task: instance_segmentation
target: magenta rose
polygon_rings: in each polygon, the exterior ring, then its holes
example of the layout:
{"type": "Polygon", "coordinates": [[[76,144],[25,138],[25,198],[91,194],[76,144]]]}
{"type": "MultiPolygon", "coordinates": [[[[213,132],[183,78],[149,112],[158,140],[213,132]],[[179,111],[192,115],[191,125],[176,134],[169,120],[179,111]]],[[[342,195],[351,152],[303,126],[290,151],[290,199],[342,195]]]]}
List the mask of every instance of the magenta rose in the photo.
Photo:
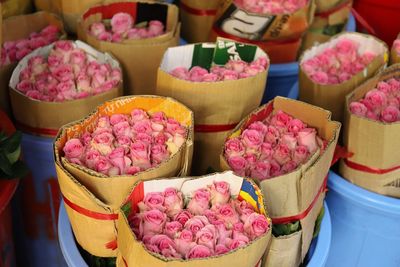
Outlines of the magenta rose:
{"type": "MultiPolygon", "coordinates": [[[[182,192],[179,191],[174,188],[168,188],[164,190],[164,202],[163,204],[166,209],[166,211],[165,211],[168,216],[172,218],[173,217],[181,212],[183,208],[183,199],[182,192]]],[[[186,223],[186,221],[182,221],[184,226],[184,223],[186,223]]]]}
{"type": "Polygon", "coordinates": [[[214,181],[210,188],[211,194],[211,202],[212,206],[216,205],[217,204],[227,204],[231,196],[230,187],[229,183],[223,181],[219,182],[218,181],[214,181]]]}
{"type": "Polygon", "coordinates": [[[211,198],[211,194],[209,190],[205,188],[200,188],[195,191],[192,198],[187,206],[187,210],[191,212],[192,214],[197,215],[201,215],[203,214],[205,210],[209,209],[210,202],[211,198]]]}
{"type": "Polygon", "coordinates": [[[121,12],[114,15],[111,20],[111,24],[112,30],[114,33],[117,33],[121,34],[125,33],[130,29],[132,28],[133,24],[133,19],[131,15],[127,13],[126,13],[121,12]]]}
{"type": "Polygon", "coordinates": [[[187,259],[206,258],[212,256],[212,252],[208,247],[201,245],[195,245],[194,247],[189,250],[185,257],[187,259]]]}
{"type": "Polygon", "coordinates": [[[150,234],[154,235],[161,234],[163,231],[167,218],[166,214],[157,209],[154,210],[144,211],[142,221],[143,219],[143,234],[145,235],[150,234]]]}
{"type": "Polygon", "coordinates": [[[244,223],[244,230],[251,239],[254,239],[262,235],[267,232],[270,227],[270,225],[265,216],[257,213],[252,213],[247,219],[244,223]]]}

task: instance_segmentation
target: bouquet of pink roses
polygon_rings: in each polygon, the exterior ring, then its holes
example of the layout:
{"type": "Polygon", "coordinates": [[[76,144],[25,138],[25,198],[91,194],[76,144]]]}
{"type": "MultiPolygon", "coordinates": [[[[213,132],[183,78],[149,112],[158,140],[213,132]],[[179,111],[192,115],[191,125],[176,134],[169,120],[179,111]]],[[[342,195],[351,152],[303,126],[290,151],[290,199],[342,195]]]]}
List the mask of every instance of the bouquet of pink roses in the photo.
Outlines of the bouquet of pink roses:
{"type": "Polygon", "coordinates": [[[305,51],[302,55],[299,62],[300,66],[299,81],[299,99],[332,111],[333,118],[341,121],[343,117],[344,104],[346,95],[357,86],[372,76],[384,67],[388,58],[387,46],[381,41],[372,36],[356,33],[343,33],[333,37],[327,42],[313,47],[305,51]]]}
{"type": "Polygon", "coordinates": [[[163,54],[168,47],[175,46],[179,44],[180,25],[178,21],[178,9],[175,5],[157,2],[152,3],[148,2],[132,1],[112,3],[91,7],[83,14],[78,22],[78,38],[86,42],[101,51],[112,53],[121,63],[125,76],[125,92],[127,95],[138,94],[153,95],[155,91],[157,70],[163,54]]]}
{"type": "Polygon", "coordinates": [[[394,41],[391,48],[390,63],[391,64],[393,64],[400,63],[400,33],[395,41],[394,39],[394,41]]]}
{"type": "Polygon", "coordinates": [[[33,14],[11,17],[4,20],[2,24],[3,31],[0,37],[0,47],[1,51],[0,56],[0,107],[8,113],[11,114],[11,108],[9,102],[8,84],[10,80],[13,71],[17,65],[18,61],[37,48],[45,46],[59,39],[62,39],[66,37],[62,22],[59,18],[52,14],[45,12],[38,12],[33,14]],[[24,24],[24,28],[20,26],[24,24]]]}
{"type": "Polygon", "coordinates": [[[117,260],[126,262],[126,266],[176,266],[180,263],[184,266],[197,266],[201,262],[210,266],[255,266],[260,261],[269,243],[271,223],[265,212],[263,198],[257,186],[248,180],[236,176],[229,172],[191,179],[187,178],[149,181],[137,183],[121,210],[123,215],[119,220],[119,227],[118,246],[121,250],[117,260]]]}
{"type": "Polygon", "coordinates": [[[388,195],[394,197],[400,197],[400,190],[398,183],[400,161],[398,155],[400,147],[400,142],[397,136],[400,130],[400,113],[399,109],[400,83],[400,66],[396,64],[391,66],[358,87],[346,97],[346,104],[344,130],[343,140],[347,150],[353,154],[350,158],[344,159],[341,162],[339,171],[343,177],[356,184],[364,188],[384,195],[388,195]]]}
{"type": "Polygon", "coordinates": [[[55,136],[62,125],[68,123],[88,114],[97,105],[107,100],[120,96],[122,92],[122,74],[119,63],[109,55],[100,53],[82,42],[60,41],[35,50],[19,62],[10,79],[10,95],[14,115],[18,123],[27,131],[37,134],[55,136]],[[29,112],[26,111],[29,106],[29,112]]]}
{"type": "Polygon", "coordinates": [[[302,102],[281,97],[277,97],[266,105],[262,106],[243,119],[227,138],[220,157],[221,169],[226,170],[232,170],[239,175],[253,178],[259,183],[267,202],[267,210],[272,219],[276,233],[280,232],[278,228],[294,228],[287,233],[273,235],[271,249],[266,259],[265,266],[298,266],[305,256],[310,245],[314,229],[314,225],[323,204],[325,184],[339,134],[340,128],[340,123],[330,120],[330,112],[302,102]],[[292,249],[282,250],[284,246],[292,249]]]}
{"type": "Polygon", "coordinates": [[[101,105],[86,118],[63,126],[55,140],[54,149],[57,175],[69,218],[78,243],[91,254],[101,257],[115,257],[117,252],[115,248],[117,212],[134,184],[140,180],[147,180],[159,177],[184,176],[190,173],[193,145],[193,112],[183,105],[173,99],[155,96],[132,96],[119,98],[108,101],[101,105]],[[81,212],[86,209],[91,212],[81,212]],[[76,206],[83,208],[77,210],[76,206]],[[109,218],[104,220],[98,218],[109,218]]]}

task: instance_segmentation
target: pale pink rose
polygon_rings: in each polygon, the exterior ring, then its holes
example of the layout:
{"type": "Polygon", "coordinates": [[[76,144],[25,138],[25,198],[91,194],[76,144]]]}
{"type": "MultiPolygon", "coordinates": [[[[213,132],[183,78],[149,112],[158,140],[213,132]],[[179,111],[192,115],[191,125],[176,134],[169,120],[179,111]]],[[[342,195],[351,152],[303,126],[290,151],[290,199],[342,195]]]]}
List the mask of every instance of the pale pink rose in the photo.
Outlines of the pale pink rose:
{"type": "Polygon", "coordinates": [[[267,162],[259,161],[254,164],[254,166],[250,169],[251,173],[250,174],[251,178],[253,178],[257,179],[261,181],[266,179],[270,177],[270,169],[271,167],[269,163],[267,162]]]}
{"type": "Polygon", "coordinates": [[[167,218],[166,214],[157,209],[153,210],[145,211],[143,213],[143,235],[152,234],[154,235],[161,234],[163,231],[167,218]]]}
{"type": "Polygon", "coordinates": [[[245,176],[245,174],[247,166],[247,162],[245,158],[241,156],[234,156],[229,158],[228,159],[228,163],[234,172],[240,176],[245,176]]]}
{"type": "Polygon", "coordinates": [[[128,158],[130,157],[125,156],[125,149],[122,147],[117,147],[119,148],[115,148],[108,156],[109,159],[113,166],[117,167],[119,170],[119,174],[123,174],[125,173],[125,169],[130,166],[131,162],[132,161],[128,158]]]}
{"type": "Polygon", "coordinates": [[[215,250],[215,255],[222,255],[229,252],[230,250],[223,244],[217,244],[215,250]]]}
{"type": "Polygon", "coordinates": [[[278,145],[275,149],[275,151],[273,155],[273,157],[281,166],[290,160],[290,148],[285,144],[278,144],[278,145]]]}
{"type": "Polygon", "coordinates": [[[148,31],[150,36],[157,36],[163,34],[164,30],[164,26],[162,22],[157,20],[153,20],[149,22],[148,31]]]}
{"type": "Polygon", "coordinates": [[[93,75],[92,76],[91,87],[96,88],[102,86],[106,81],[107,76],[106,75],[104,72],[100,71],[95,71],[93,75]]]}
{"type": "Polygon", "coordinates": [[[100,156],[95,160],[94,167],[96,171],[102,173],[106,175],[109,175],[109,170],[113,167],[109,160],[105,157],[104,156],[100,156]]]}
{"type": "Polygon", "coordinates": [[[365,98],[368,101],[373,105],[374,109],[385,105],[387,101],[387,97],[386,97],[385,93],[382,92],[376,89],[374,89],[366,93],[365,98]]]}
{"type": "Polygon", "coordinates": [[[309,152],[312,153],[317,149],[316,135],[317,133],[315,129],[313,128],[306,128],[298,132],[297,140],[299,145],[303,145],[307,147],[309,152]]]}
{"type": "Polygon", "coordinates": [[[148,119],[149,119],[149,117],[147,113],[144,110],[140,109],[133,109],[131,113],[131,119],[133,123],[148,119]]]}
{"type": "Polygon", "coordinates": [[[224,222],[215,224],[215,226],[218,232],[218,237],[217,244],[221,244],[225,245],[227,240],[231,237],[232,234],[232,230],[228,230],[224,222]]]}
{"type": "Polygon", "coordinates": [[[195,216],[191,218],[185,223],[184,228],[191,231],[195,236],[198,231],[199,231],[205,226],[209,224],[209,223],[208,219],[204,216],[195,216]]]}
{"type": "Polygon", "coordinates": [[[189,79],[194,82],[201,82],[203,80],[203,76],[207,74],[208,74],[208,72],[207,70],[203,68],[198,66],[194,66],[189,72],[189,79]]]}
{"type": "Polygon", "coordinates": [[[113,124],[112,130],[113,128],[113,132],[116,137],[123,136],[132,137],[133,135],[131,127],[128,121],[122,121],[118,123],[114,125],[113,124]]]}
{"type": "Polygon", "coordinates": [[[212,252],[208,247],[201,245],[195,245],[195,246],[191,248],[185,256],[186,260],[187,259],[206,258],[212,256],[213,253],[212,252]]]}
{"type": "Polygon", "coordinates": [[[229,183],[228,183],[224,181],[217,182],[219,181],[214,181],[210,188],[211,194],[211,202],[212,206],[213,206],[217,204],[227,204],[231,196],[230,187],[229,183]]]}
{"type": "Polygon", "coordinates": [[[201,215],[203,214],[205,210],[209,209],[211,197],[211,193],[208,189],[204,188],[200,188],[202,189],[197,189],[193,194],[193,196],[187,206],[187,210],[191,212],[192,214],[197,215],[201,215]]]}
{"type": "Polygon", "coordinates": [[[249,75],[253,76],[257,75],[257,74],[265,71],[265,68],[261,66],[257,65],[250,65],[246,67],[245,68],[245,73],[249,74],[249,75]]]}
{"type": "Polygon", "coordinates": [[[288,173],[296,169],[298,166],[297,162],[293,161],[295,160],[291,160],[287,162],[282,166],[282,172],[284,173],[288,173]]]}
{"type": "Polygon", "coordinates": [[[111,126],[110,124],[109,117],[107,116],[103,116],[98,119],[97,126],[96,126],[97,128],[95,132],[93,133],[96,133],[98,128],[107,128],[108,132],[110,132],[111,134],[112,131],[110,127],[111,126]]]}
{"type": "Polygon", "coordinates": [[[189,72],[187,68],[183,67],[178,67],[176,68],[170,72],[171,75],[177,78],[185,80],[189,80],[190,78],[189,72]]]}
{"type": "Polygon", "coordinates": [[[203,215],[206,216],[209,222],[214,225],[221,223],[225,223],[223,221],[219,219],[216,212],[212,210],[208,210],[210,209],[206,210],[205,210],[203,215]]]}
{"type": "MultiPolygon", "coordinates": [[[[164,202],[163,204],[166,209],[166,213],[169,217],[173,218],[174,217],[182,211],[183,207],[183,199],[182,192],[179,191],[174,188],[168,188],[164,190],[164,202]]],[[[183,224],[187,222],[185,220],[185,222],[183,224]]]]}
{"type": "Polygon", "coordinates": [[[177,232],[177,236],[174,240],[176,247],[177,251],[183,255],[187,255],[186,254],[189,250],[192,244],[194,244],[196,243],[193,243],[194,237],[193,233],[189,230],[184,229],[180,232],[181,233],[177,232]]]}
{"type": "Polygon", "coordinates": [[[55,41],[52,53],[63,57],[64,63],[65,63],[69,62],[70,54],[72,51],[74,47],[73,46],[73,41],[61,40],[56,42],[55,41]]]}
{"type": "Polygon", "coordinates": [[[366,106],[362,103],[355,101],[351,103],[350,102],[349,109],[350,107],[350,112],[358,116],[365,116],[368,110],[366,106]]]}
{"type": "Polygon", "coordinates": [[[260,154],[259,159],[262,160],[267,160],[271,158],[273,154],[274,151],[271,144],[266,142],[265,142],[261,145],[260,150],[260,154]]]}
{"type": "Polygon", "coordinates": [[[73,65],[74,73],[79,73],[81,69],[82,70],[84,65],[85,65],[87,60],[87,56],[84,50],[77,48],[75,48],[71,53],[70,59],[70,63],[73,65]],[[79,68],[76,67],[79,66],[79,68]]]}
{"type": "Polygon", "coordinates": [[[135,140],[137,141],[141,141],[145,143],[150,145],[154,143],[153,138],[152,136],[146,133],[138,133],[137,135],[136,133],[135,140]]]}
{"type": "Polygon", "coordinates": [[[111,133],[105,132],[101,133],[94,136],[91,142],[91,146],[95,149],[99,151],[102,155],[107,155],[112,152],[112,148],[114,139],[114,137],[111,133]]]}
{"type": "Polygon", "coordinates": [[[106,31],[105,25],[101,22],[95,22],[90,25],[90,32],[93,36],[97,37],[102,33],[106,31]]]}
{"type": "Polygon", "coordinates": [[[127,13],[126,13],[121,12],[116,14],[112,17],[111,22],[112,31],[115,33],[123,34],[124,33],[131,29],[133,25],[133,19],[131,15],[127,13]]]}
{"type": "Polygon", "coordinates": [[[171,221],[173,222],[166,222],[164,232],[164,234],[173,239],[179,236],[179,232],[181,232],[183,228],[183,227],[180,223],[176,221],[171,221]]]}
{"type": "Polygon", "coordinates": [[[264,139],[262,134],[256,130],[247,129],[243,131],[243,132],[241,135],[242,141],[245,147],[250,149],[254,149],[257,150],[261,145],[263,143],[263,139],[264,139]]]}
{"type": "Polygon", "coordinates": [[[74,77],[73,71],[71,66],[69,65],[59,65],[59,66],[55,68],[52,72],[54,76],[58,81],[63,82],[73,81],[74,77]]]}
{"type": "Polygon", "coordinates": [[[221,220],[223,220],[227,229],[231,229],[235,223],[239,222],[240,220],[239,216],[236,211],[232,206],[232,205],[228,203],[216,207],[216,211],[217,217],[221,220]]]}
{"type": "Polygon", "coordinates": [[[179,222],[183,225],[185,225],[187,221],[193,217],[193,216],[190,212],[186,210],[183,210],[181,211],[174,216],[174,221],[178,221],[179,222]]]}
{"type": "Polygon", "coordinates": [[[281,138],[281,143],[287,145],[290,150],[294,150],[297,144],[297,139],[294,134],[295,133],[285,133],[287,134],[283,134],[281,138]]]}
{"type": "Polygon", "coordinates": [[[204,82],[215,82],[219,80],[219,76],[213,73],[208,73],[204,75],[203,76],[201,81],[204,82]]]}
{"type": "Polygon", "coordinates": [[[151,161],[156,164],[159,164],[164,161],[168,159],[170,155],[169,151],[167,149],[166,145],[165,145],[156,144],[151,147],[151,161]]]}
{"type": "Polygon", "coordinates": [[[398,108],[393,106],[389,106],[382,110],[381,115],[381,120],[384,122],[391,123],[400,120],[400,112],[398,108]]]}
{"type": "Polygon", "coordinates": [[[230,60],[225,64],[225,68],[232,70],[238,73],[244,72],[245,68],[249,65],[244,61],[240,60],[230,60]]]}
{"type": "Polygon", "coordinates": [[[65,143],[63,150],[67,159],[74,158],[81,158],[83,155],[84,151],[84,147],[80,140],[75,138],[72,138],[65,143]]]}
{"type": "Polygon", "coordinates": [[[273,147],[277,144],[279,139],[280,139],[280,133],[276,127],[271,125],[267,127],[269,128],[268,129],[266,135],[265,133],[264,141],[270,143],[272,146],[273,147]]]}
{"type": "Polygon", "coordinates": [[[268,231],[270,227],[270,225],[265,216],[257,213],[252,213],[247,219],[244,223],[244,230],[251,239],[254,239],[262,235],[268,231]]]}
{"type": "Polygon", "coordinates": [[[89,150],[85,152],[85,156],[84,161],[87,167],[91,169],[95,169],[95,164],[101,156],[100,152],[96,150],[92,149],[89,149],[89,150]]]}
{"type": "Polygon", "coordinates": [[[302,145],[300,145],[296,147],[293,154],[293,159],[298,165],[301,164],[305,163],[305,162],[309,155],[309,152],[307,147],[302,145]]]}
{"type": "Polygon", "coordinates": [[[29,91],[34,90],[34,87],[31,81],[29,80],[23,80],[18,83],[16,89],[17,87],[17,90],[21,91],[21,92],[26,94],[29,91]]]}
{"type": "Polygon", "coordinates": [[[62,97],[63,100],[71,100],[76,98],[77,92],[75,88],[75,85],[73,81],[69,80],[69,81],[60,82],[56,87],[57,90],[62,97]]]}
{"type": "Polygon", "coordinates": [[[214,251],[217,240],[217,231],[215,226],[210,224],[209,224],[205,226],[202,229],[196,233],[196,240],[197,244],[206,246],[207,247],[214,251]]]}
{"type": "Polygon", "coordinates": [[[133,166],[134,165],[140,167],[141,170],[145,170],[151,167],[150,156],[150,149],[149,145],[141,141],[136,141],[131,144],[131,153],[130,153],[133,166]]]}
{"type": "Polygon", "coordinates": [[[230,138],[225,144],[225,154],[227,158],[233,157],[236,156],[243,156],[245,151],[245,149],[242,143],[239,139],[240,138],[230,138]]]}
{"type": "Polygon", "coordinates": [[[225,81],[230,80],[237,80],[239,76],[238,76],[237,72],[233,71],[234,70],[229,70],[225,69],[221,74],[221,80],[225,81]]]}
{"type": "Polygon", "coordinates": [[[121,122],[125,122],[124,121],[128,122],[128,118],[127,115],[121,114],[114,114],[110,116],[110,124],[114,126],[115,125],[121,122]]]}
{"type": "Polygon", "coordinates": [[[186,128],[183,126],[176,120],[172,118],[168,118],[166,125],[166,132],[171,133],[169,134],[174,135],[178,134],[182,136],[185,136],[186,134],[186,128]]]}
{"type": "Polygon", "coordinates": [[[305,125],[301,120],[297,119],[293,119],[288,123],[287,127],[288,131],[295,134],[306,127],[306,123],[305,125]]]}
{"type": "Polygon", "coordinates": [[[255,122],[254,122],[247,127],[247,129],[254,130],[258,131],[259,132],[264,136],[267,132],[268,130],[268,126],[261,122],[262,121],[257,121],[255,122]]]}

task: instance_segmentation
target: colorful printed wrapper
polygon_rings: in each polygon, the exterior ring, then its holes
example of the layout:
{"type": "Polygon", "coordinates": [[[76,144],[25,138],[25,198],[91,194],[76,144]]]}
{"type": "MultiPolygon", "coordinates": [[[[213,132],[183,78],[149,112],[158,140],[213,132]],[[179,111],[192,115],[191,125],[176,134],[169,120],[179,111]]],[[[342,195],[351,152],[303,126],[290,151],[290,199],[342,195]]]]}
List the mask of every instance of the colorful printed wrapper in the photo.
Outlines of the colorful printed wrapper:
{"type": "Polygon", "coordinates": [[[376,76],[361,85],[346,97],[346,104],[344,128],[344,144],[349,152],[354,154],[350,158],[341,160],[340,167],[340,173],[343,177],[351,182],[368,190],[381,194],[399,198],[400,196],[400,158],[399,160],[400,142],[398,136],[400,129],[400,122],[386,123],[375,121],[369,119],[356,116],[349,111],[349,104],[362,98],[369,91],[375,88],[378,82],[394,78],[400,79],[400,64],[396,64],[386,69],[376,76]]]}
{"type": "Polygon", "coordinates": [[[55,163],[58,180],[72,228],[76,238],[81,247],[93,255],[101,257],[115,257],[117,252],[115,249],[116,243],[118,211],[135,183],[141,180],[146,180],[163,177],[185,176],[190,172],[193,149],[193,112],[185,106],[171,98],[152,96],[133,96],[119,98],[106,102],[100,106],[85,119],[71,123],[62,127],[54,142],[55,163]],[[151,114],[162,110],[168,117],[174,118],[188,129],[185,143],[168,160],[153,168],[138,173],[134,175],[125,175],[106,177],[79,165],[72,164],[62,157],[62,150],[67,140],[78,136],[87,130],[93,129],[98,118],[105,115],[120,114],[129,114],[135,108],[143,109],[151,114]]]}
{"type": "Polygon", "coordinates": [[[219,39],[216,44],[207,43],[182,46],[168,49],[165,54],[158,72],[157,89],[157,95],[170,96],[185,104],[195,112],[196,116],[195,134],[194,171],[196,175],[205,174],[211,170],[215,171],[219,169],[219,160],[220,148],[228,134],[243,117],[260,105],[265,88],[268,68],[263,72],[249,78],[234,80],[214,82],[193,82],[176,78],[168,73],[177,67],[184,67],[201,66],[207,68],[214,62],[218,61],[218,65],[224,65],[233,54],[229,54],[228,49],[233,49],[233,53],[246,61],[250,62],[262,56],[269,58],[261,49],[255,46],[236,43],[230,40],[219,39]],[[214,53],[220,56],[215,57],[214,53]]]}
{"type": "Polygon", "coordinates": [[[358,33],[344,33],[333,36],[328,42],[313,47],[305,51],[299,59],[300,68],[299,73],[299,100],[318,106],[331,111],[333,120],[343,121],[344,104],[346,95],[353,90],[359,85],[383,69],[388,60],[388,49],[385,43],[374,37],[369,35],[358,33]],[[350,79],[340,84],[328,85],[324,85],[318,84],[311,80],[301,67],[302,62],[312,58],[319,54],[327,48],[334,47],[338,41],[345,38],[352,40],[360,44],[359,52],[363,52],[368,51],[373,52],[377,55],[373,61],[362,71],[355,75],[350,79]]]}
{"type": "MultiPolygon", "coordinates": [[[[141,242],[137,241],[129,225],[125,212],[126,208],[123,207],[120,211],[118,223],[118,245],[119,251],[117,261],[117,266],[134,266],[141,267],[154,266],[173,267],[177,266],[186,267],[202,267],[206,265],[211,267],[228,266],[233,266],[250,267],[259,266],[260,260],[268,249],[271,237],[271,229],[256,239],[251,242],[247,246],[226,254],[219,256],[215,256],[204,259],[180,260],[168,260],[159,255],[151,254],[145,250],[141,242]]],[[[179,189],[184,195],[188,195],[197,189],[202,188],[213,183],[213,181],[224,181],[229,183],[232,195],[249,203],[259,212],[265,215],[270,222],[270,220],[265,212],[264,199],[260,190],[255,183],[247,179],[237,176],[231,172],[224,172],[201,177],[191,178],[169,179],[164,179],[141,182],[134,187],[124,206],[128,206],[132,208],[137,207],[137,203],[141,201],[146,193],[163,191],[170,186],[179,189]]]]}
{"type": "Polygon", "coordinates": [[[125,95],[136,95],[141,94],[152,95],[155,93],[157,76],[157,71],[163,55],[168,48],[179,44],[180,24],[178,21],[178,9],[175,5],[162,3],[136,2],[133,1],[129,2],[119,2],[100,6],[92,7],[83,14],[81,19],[78,24],[78,38],[99,50],[113,54],[120,61],[124,73],[125,95]],[[103,19],[109,19],[115,14],[122,11],[131,13],[136,23],[151,20],[159,20],[163,22],[166,27],[166,33],[158,37],[136,40],[127,40],[120,43],[107,42],[98,40],[88,32],[90,25],[103,19]]]}

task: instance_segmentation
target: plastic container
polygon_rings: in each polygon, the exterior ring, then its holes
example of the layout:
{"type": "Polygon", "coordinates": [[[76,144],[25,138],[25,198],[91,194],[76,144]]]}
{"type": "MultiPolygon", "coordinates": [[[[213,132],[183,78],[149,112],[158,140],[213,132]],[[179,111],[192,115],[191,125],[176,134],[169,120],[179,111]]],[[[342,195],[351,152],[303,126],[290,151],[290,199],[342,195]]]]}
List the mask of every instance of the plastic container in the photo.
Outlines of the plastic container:
{"type": "Polygon", "coordinates": [[[400,266],[400,200],[370,192],[351,183],[331,171],[328,182],[329,191],[327,197],[327,202],[331,212],[332,226],[332,241],[330,253],[328,259],[327,266],[333,267],[340,266],[363,267],[373,267],[378,266],[391,267],[400,266]]]}
{"type": "MultiPolygon", "coordinates": [[[[400,25],[400,0],[355,0],[353,6],[354,8],[359,14],[368,24],[375,32],[376,36],[386,42],[390,47],[400,31],[399,25],[400,25]]],[[[362,30],[366,27],[357,22],[357,30],[362,30]]]]}
{"type": "Polygon", "coordinates": [[[40,267],[46,266],[57,267],[62,267],[66,266],[64,261],[58,244],[57,227],[57,219],[61,198],[56,175],[53,157],[52,138],[47,138],[35,136],[27,134],[23,134],[22,147],[22,151],[25,162],[31,171],[31,175],[21,180],[20,190],[17,191],[17,200],[15,212],[17,228],[21,230],[16,232],[17,259],[19,266],[40,267]]]}

